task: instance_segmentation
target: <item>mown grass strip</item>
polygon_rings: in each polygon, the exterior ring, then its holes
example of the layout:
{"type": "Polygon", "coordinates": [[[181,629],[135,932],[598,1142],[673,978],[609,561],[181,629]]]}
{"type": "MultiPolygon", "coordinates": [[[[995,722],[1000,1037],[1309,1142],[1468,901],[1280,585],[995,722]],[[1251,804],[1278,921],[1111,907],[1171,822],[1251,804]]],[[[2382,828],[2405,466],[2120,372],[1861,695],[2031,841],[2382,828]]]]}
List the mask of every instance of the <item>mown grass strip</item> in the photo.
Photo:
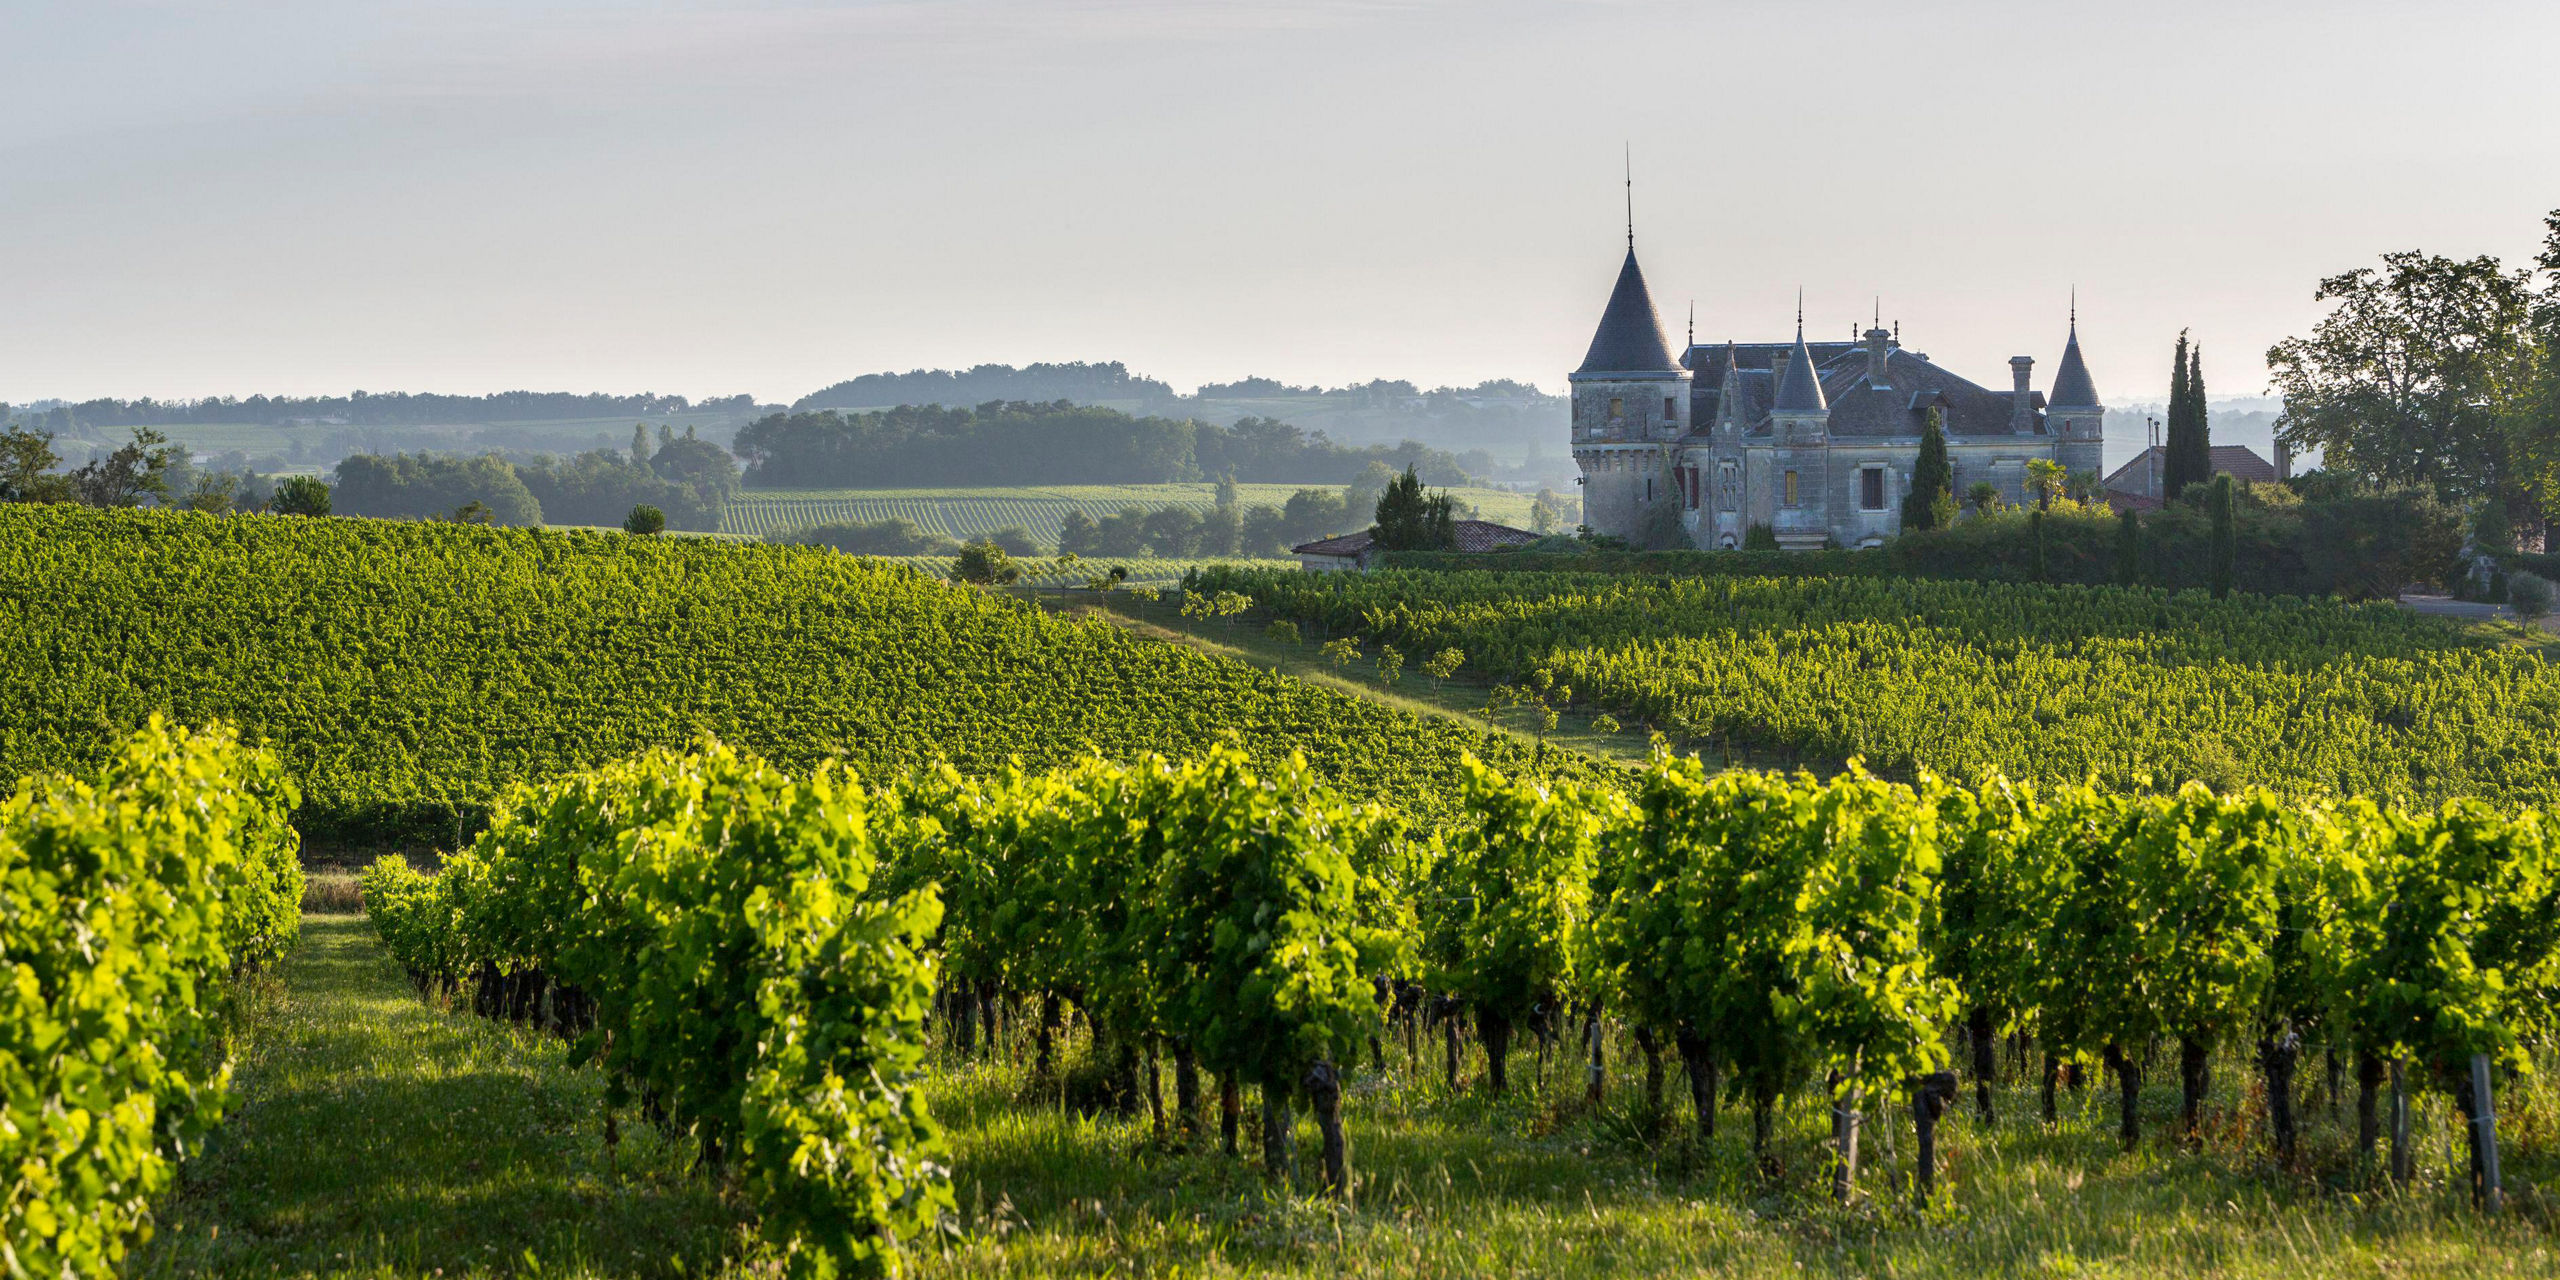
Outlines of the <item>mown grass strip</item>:
{"type": "Polygon", "coordinates": [[[708,1182],[688,1175],[692,1149],[629,1122],[613,1155],[601,1141],[601,1075],[570,1069],[562,1041],[430,1008],[380,954],[370,924],[356,916],[306,916],[302,943],[252,1001],[236,1077],[239,1103],[230,1123],[182,1173],[180,1189],[129,1273],[139,1277],[219,1276],[552,1274],[634,1276],[701,1274],[738,1250],[740,1222],[708,1182]]]}

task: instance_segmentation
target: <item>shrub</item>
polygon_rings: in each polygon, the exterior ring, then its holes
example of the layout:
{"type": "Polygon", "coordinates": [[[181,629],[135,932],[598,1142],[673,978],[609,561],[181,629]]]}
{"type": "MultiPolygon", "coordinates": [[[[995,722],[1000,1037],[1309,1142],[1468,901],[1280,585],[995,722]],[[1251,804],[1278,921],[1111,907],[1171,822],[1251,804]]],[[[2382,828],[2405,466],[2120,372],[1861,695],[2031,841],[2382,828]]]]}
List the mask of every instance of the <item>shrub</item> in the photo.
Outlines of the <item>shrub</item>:
{"type": "Polygon", "coordinates": [[[634,506],[624,520],[623,528],[632,535],[647,536],[662,533],[666,525],[666,518],[661,508],[643,504],[634,506]]]}
{"type": "Polygon", "coordinates": [[[1266,627],[1266,634],[1273,640],[1293,645],[1301,643],[1300,629],[1294,621],[1286,619],[1274,620],[1266,627]]]}
{"type": "Polygon", "coordinates": [[[2534,573],[2518,571],[2509,576],[2507,583],[2507,601],[2518,617],[2530,622],[2539,620],[2551,613],[2555,592],[2552,582],[2534,573]]]}
{"type": "Polygon", "coordinates": [[[1773,529],[1769,524],[1753,524],[1747,530],[1742,548],[1746,551],[1779,551],[1780,547],[1773,529]]]}
{"type": "Polygon", "coordinates": [[[270,514],[323,517],[331,514],[330,486],[313,476],[289,476],[279,481],[266,509],[270,514]]]}
{"type": "Polygon", "coordinates": [[[969,543],[962,548],[950,573],[952,581],[983,585],[1003,585],[1017,581],[1021,576],[1021,570],[1002,547],[991,541],[982,540],[969,543]]]}

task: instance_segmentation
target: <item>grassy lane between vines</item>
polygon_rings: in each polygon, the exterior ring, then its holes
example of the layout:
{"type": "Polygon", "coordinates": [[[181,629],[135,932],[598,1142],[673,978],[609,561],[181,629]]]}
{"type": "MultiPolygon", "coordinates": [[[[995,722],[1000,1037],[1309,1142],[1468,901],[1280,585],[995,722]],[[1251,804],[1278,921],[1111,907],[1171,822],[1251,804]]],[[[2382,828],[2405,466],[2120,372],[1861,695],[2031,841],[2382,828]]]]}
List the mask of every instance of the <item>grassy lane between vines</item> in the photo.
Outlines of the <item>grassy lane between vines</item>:
{"type": "MultiPolygon", "coordinates": [[[[1483,1068],[1471,1051],[1459,1094],[1445,1089],[1431,1038],[1416,1059],[1391,1040],[1386,1068],[1357,1071],[1344,1105],[1358,1184],[1356,1208],[1272,1190],[1262,1179],[1249,1123],[1241,1158],[1157,1147],[1147,1118],[1078,1114],[1029,1077],[1018,1036],[995,1061],[943,1064],[932,1089],[950,1133],[960,1218],[952,1239],[920,1247],[914,1277],[1306,1277],[1655,1276],[2137,1277],[2560,1276],[2550,1198],[2556,1093],[2548,1072],[2513,1084],[2500,1098],[2513,1208],[2494,1221],[2469,1211],[2445,1174],[2452,1131],[2439,1093],[2417,1108],[2418,1184],[2395,1195],[2356,1170],[2314,1062],[2305,1062],[2306,1174],[2281,1175],[2265,1165],[2263,1117],[2243,1062],[2220,1061],[2201,1151],[2177,1151],[2166,1136],[2177,1105],[2173,1071],[2145,1094],[2146,1142],[2131,1155],[2116,1150],[2112,1088],[2067,1093],[2057,1130],[2033,1122],[2034,1088],[2017,1080],[1999,1090],[2000,1122],[1984,1127],[1962,1106],[1943,1129],[1942,1203],[1924,1215],[1899,1206],[1911,1170],[1907,1110],[1885,1107],[1871,1116],[1862,1205],[1843,1211],[1825,1202],[1819,1108],[1797,1097],[1778,1116],[1782,1180],[1767,1184],[1749,1167],[1747,1111],[1727,1105],[1718,1137],[1701,1145],[1677,1116],[1671,1136],[1639,1141],[1624,1043],[1613,1046],[1612,1111],[1584,1110],[1579,1075],[1560,1057],[1540,1070],[1532,1047],[1514,1059],[1515,1094],[1490,1102],[1467,1088],[1483,1068]]],[[[689,1172],[690,1151],[627,1122],[617,1160],[602,1145],[595,1073],[570,1069],[560,1042],[428,1007],[378,953],[368,923],[353,917],[309,917],[303,945],[258,999],[242,1047],[237,1109],[163,1212],[163,1232],[130,1270],[135,1276],[650,1276],[768,1274],[738,1205],[689,1172]]],[[[1313,1126],[1300,1123],[1300,1176],[1311,1178],[1313,1126]]],[[[1070,1041],[1069,1069],[1083,1071],[1080,1034],[1070,1041]]]]}
{"type": "Polygon", "coordinates": [[[305,916],[303,941],[253,997],[237,1055],[234,1107],[201,1156],[183,1164],[179,1192],[161,1209],[158,1234],[127,1269],[130,1276],[447,1276],[530,1273],[636,1277],[699,1274],[740,1251],[741,1219],[703,1180],[690,1176],[691,1150],[632,1124],[612,1157],[601,1142],[601,1077],[568,1067],[562,1041],[430,1008],[378,951],[371,924],[359,916],[305,916]]]}

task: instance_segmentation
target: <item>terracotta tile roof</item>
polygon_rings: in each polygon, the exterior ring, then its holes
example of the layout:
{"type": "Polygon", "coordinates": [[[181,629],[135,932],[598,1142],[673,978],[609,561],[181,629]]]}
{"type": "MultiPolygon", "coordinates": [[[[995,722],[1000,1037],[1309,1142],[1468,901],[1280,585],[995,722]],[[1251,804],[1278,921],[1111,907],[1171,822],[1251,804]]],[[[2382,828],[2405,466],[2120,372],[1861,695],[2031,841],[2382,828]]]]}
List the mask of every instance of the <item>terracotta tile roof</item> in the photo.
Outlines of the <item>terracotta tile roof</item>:
{"type": "MultiPolygon", "coordinates": [[[[2210,447],[2211,461],[2215,474],[2230,474],[2236,481],[2274,483],[2279,478],[2274,466],[2247,446],[2222,445],[2210,447]]],[[[2159,475],[2166,475],[2166,446],[2153,446],[2140,453],[2108,475],[2103,482],[2106,488],[2140,493],[2152,480],[2154,472],[2144,470],[2146,459],[2152,459],[2159,475]]]]}

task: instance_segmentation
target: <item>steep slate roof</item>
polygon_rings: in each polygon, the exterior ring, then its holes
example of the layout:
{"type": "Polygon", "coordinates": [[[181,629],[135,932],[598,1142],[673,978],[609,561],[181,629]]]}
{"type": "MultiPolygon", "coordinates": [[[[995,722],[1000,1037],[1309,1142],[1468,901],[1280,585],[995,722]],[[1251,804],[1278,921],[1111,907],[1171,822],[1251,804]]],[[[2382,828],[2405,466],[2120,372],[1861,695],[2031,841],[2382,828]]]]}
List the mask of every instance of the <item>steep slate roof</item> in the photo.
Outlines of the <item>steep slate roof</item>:
{"type": "MultiPolygon", "coordinates": [[[[1828,408],[1827,430],[1832,436],[1917,437],[1924,427],[1927,407],[1941,407],[1946,431],[1955,439],[2011,434],[2013,393],[1989,389],[1896,344],[1888,354],[1887,376],[1891,392],[1879,392],[1866,384],[1867,356],[1863,343],[1805,343],[1818,374],[1828,408]]],[[[1738,367],[1735,417],[1748,428],[1763,427],[1773,408],[1777,379],[1795,350],[1795,343],[1697,345],[1690,348],[1684,360],[1694,372],[1693,430],[1700,435],[1710,431],[1722,408],[1724,372],[1729,366],[1738,367]]],[[[2031,407],[2041,407],[2043,397],[2031,393],[2031,407]]]]}
{"type": "Polygon", "coordinates": [[[1822,383],[1809,350],[1804,342],[1800,324],[1797,338],[1788,356],[1784,371],[1780,376],[1773,404],[1773,412],[1794,413],[1825,412],[1828,406],[1822,383]]]}
{"type": "Polygon", "coordinates": [[[1631,246],[1612,294],[1579,373],[1632,372],[1676,372],[1681,366],[1675,363],[1634,252],[1631,246]]]}
{"type": "Polygon", "coordinates": [[[1826,430],[1834,437],[1917,437],[1925,427],[1927,409],[1933,405],[1941,409],[1944,429],[1954,439],[2012,434],[2014,393],[1987,389],[1896,345],[1887,355],[1887,387],[1879,389],[1867,382],[1867,355],[1863,347],[1847,348],[1823,369],[1831,408],[1826,430]]]}
{"type": "Polygon", "coordinates": [[[2072,327],[2056,376],[2050,402],[2054,406],[2079,408],[2103,406],[2086,367],[2077,339],[2075,323],[2072,327]]]}

